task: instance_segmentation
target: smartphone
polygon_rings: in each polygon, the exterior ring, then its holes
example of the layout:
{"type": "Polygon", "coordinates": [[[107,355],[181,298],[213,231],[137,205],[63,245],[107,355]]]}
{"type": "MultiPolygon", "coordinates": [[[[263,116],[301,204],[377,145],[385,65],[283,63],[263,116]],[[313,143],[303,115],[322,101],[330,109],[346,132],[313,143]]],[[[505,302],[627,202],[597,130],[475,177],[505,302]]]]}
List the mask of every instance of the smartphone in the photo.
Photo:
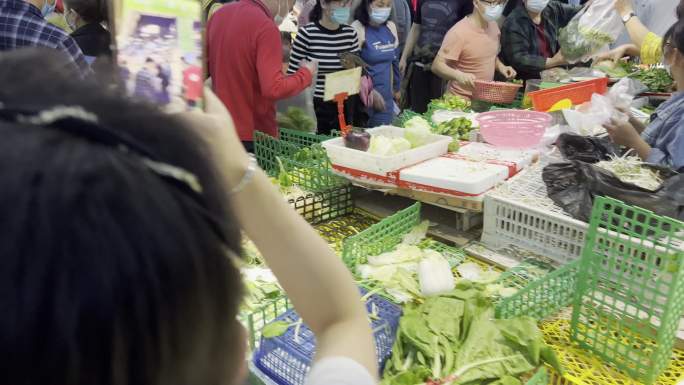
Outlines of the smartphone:
{"type": "Polygon", "coordinates": [[[135,98],[147,100],[158,104],[171,112],[176,112],[203,108],[203,88],[205,76],[203,32],[204,26],[201,0],[116,0],[111,2],[112,21],[110,28],[115,44],[114,55],[121,72],[121,83],[129,95],[135,98]]]}

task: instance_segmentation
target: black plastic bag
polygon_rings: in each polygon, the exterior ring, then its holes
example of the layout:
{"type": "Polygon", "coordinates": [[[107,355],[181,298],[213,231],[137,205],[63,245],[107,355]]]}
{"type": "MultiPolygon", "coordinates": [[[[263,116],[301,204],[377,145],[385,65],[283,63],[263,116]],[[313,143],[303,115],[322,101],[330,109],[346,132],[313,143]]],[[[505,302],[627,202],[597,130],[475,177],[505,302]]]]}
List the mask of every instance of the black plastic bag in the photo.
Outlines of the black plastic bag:
{"type": "Polygon", "coordinates": [[[652,211],[657,214],[677,219],[684,220],[684,174],[679,174],[669,169],[658,166],[647,165],[660,171],[664,181],[660,188],[654,191],[648,190],[629,183],[622,182],[612,173],[590,164],[578,161],[551,164],[543,169],[542,178],[546,185],[549,198],[570,215],[579,220],[589,222],[593,205],[593,199],[597,196],[606,196],[620,200],[628,204],[636,206],[652,211]]]}
{"type": "Polygon", "coordinates": [[[619,156],[621,152],[620,147],[612,142],[608,137],[603,138],[595,137],[588,137],[572,134],[564,133],[559,136],[557,142],[557,146],[564,158],[570,161],[580,161],[588,163],[596,163],[603,160],[609,160],[611,155],[619,156]]]}

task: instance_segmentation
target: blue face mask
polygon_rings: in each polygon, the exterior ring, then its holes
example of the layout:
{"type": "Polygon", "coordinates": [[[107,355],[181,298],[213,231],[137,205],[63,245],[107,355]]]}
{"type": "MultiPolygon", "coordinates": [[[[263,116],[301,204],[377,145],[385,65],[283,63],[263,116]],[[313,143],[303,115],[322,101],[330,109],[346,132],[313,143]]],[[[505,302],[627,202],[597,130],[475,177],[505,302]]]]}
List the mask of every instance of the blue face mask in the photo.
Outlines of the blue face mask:
{"type": "Polygon", "coordinates": [[[349,22],[350,14],[350,8],[348,7],[337,7],[332,9],[332,13],[331,17],[332,21],[333,21],[339,24],[346,24],[349,22]]]}
{"type": "Polygon", "coordinates": [[[371,7],[371,16],[370,14],[371,21],[377,24],[384,24],[388,19],[391,13],[391,7],[381,8],[375,8],[371,7]]]}
{"type": "Polygon", "coordinates": [[[55,0],[53,4],[50,4],[50,0],[46,0],[46,1],[41,10],[41,13],[45,18],[55,11],[57,1],[55,0]]]}

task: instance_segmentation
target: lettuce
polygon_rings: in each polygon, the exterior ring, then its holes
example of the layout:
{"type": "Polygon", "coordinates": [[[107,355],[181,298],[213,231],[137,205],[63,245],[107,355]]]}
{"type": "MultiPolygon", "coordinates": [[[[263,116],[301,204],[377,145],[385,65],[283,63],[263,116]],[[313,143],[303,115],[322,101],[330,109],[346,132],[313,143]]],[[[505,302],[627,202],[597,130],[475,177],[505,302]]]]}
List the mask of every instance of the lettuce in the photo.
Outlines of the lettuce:
{"type": "Polygon", "coordinates": [[[431,127],[428,121],[422,117],[416,116],[407,121],[404,126],[405,131],[403,136],[411,143],[411,148],[415,148],[426,144],[428,140],[431,133],[431,127]]]}

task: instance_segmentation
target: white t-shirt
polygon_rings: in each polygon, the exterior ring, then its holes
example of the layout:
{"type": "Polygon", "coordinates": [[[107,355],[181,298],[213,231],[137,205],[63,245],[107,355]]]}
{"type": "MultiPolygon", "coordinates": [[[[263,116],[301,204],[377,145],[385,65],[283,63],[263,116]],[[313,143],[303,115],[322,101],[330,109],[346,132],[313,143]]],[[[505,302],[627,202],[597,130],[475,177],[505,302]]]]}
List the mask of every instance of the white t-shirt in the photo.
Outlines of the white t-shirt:
{"type": "Polygon", "coordinates": [[[314,364],[304,385],[375,385],[376,383],[366,368],[355,361],[345,357],[330,357],[322,360],[314,364]]]}

